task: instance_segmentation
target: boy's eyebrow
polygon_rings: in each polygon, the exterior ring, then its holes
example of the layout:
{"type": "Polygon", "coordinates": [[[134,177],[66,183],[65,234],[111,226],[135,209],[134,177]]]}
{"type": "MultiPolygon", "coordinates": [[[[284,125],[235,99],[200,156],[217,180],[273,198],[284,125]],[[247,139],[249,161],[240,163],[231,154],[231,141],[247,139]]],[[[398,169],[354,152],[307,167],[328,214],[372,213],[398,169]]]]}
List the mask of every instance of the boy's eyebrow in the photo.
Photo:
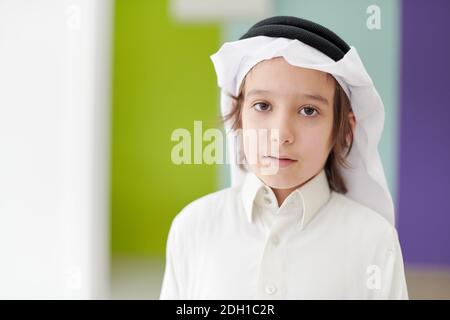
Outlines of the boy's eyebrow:
{"type": "Polygon", "coordinates": [[[301,96],[314,100],[321,102],[327,105],[330,105],[329,100],[319,94],[300,94],[301,96]]]}
{"type": "MultiPolygon", "coordinates": [[[[326,98],[319,94],[309,94],[305,93],[301,94],[300,93],[296,95],[303,97],[303,98],[307,98],[321,102],[327,105],[330,105],[329,101],[326,98]]],[[[268,90],[257,89],[253,89],[246,93],[246,97],[248,97],[252,95],[263,94],[269,94],[272,92],[268,90]]]]}

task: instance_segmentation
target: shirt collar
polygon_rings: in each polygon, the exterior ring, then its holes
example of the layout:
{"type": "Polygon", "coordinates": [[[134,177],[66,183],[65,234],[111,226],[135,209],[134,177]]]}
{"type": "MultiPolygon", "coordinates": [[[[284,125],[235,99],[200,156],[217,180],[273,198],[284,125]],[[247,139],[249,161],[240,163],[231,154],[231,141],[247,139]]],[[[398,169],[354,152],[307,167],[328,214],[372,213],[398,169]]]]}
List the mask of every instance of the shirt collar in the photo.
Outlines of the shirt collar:
{"type": "Polygon", "coordinates": [[[301,230],[307,225],[320,209],[329,199],[331,192],[325,172],[323,168],[319,173],[307,182],[295,190],[285,199],[280,208],[278,206],[275,195],[270,187],[268,186],[253,173],[249,171],[246,175],[241,191],[241,195],[243,202],[245,212],[250,223],[252,224],[255,204],[270,207],[277,212],[286,208],[292,207],[294,211],[298,212],[299,219],[298,219],[301,230]]]}

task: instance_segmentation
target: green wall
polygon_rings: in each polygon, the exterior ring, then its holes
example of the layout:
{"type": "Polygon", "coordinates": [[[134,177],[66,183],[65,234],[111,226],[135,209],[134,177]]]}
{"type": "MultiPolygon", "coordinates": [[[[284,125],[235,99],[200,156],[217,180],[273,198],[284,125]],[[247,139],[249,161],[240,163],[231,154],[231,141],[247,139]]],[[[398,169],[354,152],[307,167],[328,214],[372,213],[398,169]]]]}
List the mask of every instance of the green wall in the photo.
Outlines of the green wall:
{"type": "Polygon", "coordinates": [[[168,229],[173,218],[187,203],[207,193],[215,191],[217,184],[217,167],[210,165],[174,165],[171,161],[171,150],[175,143],[171,141],[172,131],[177,128],[186,128],[193,132],[193,120],[204,120],[203,129],[216,126],[218,103],[218,92],[214,70],[209,56],[217,50],[220,41],[219,26],[212,24],[181,24],[173,22],[168,16],[167,1],[131,0],[116,0],[115,15],[113,59],[113,84],[111,190],[111,238],[112,254],[155,256],[163,256],[168,229]]]}

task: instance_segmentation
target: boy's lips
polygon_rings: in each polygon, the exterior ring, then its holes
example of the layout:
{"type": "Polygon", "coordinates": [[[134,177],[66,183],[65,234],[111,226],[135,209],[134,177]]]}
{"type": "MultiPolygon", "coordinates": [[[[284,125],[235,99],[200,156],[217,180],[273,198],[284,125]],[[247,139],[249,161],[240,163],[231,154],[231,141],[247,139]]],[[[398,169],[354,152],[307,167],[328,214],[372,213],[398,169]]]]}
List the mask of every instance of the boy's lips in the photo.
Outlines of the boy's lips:
{"type": "Polygon", "coordinates": [[[295,161],[297,160],[292,157],[285,155],[274,156],[270,155],[267,155],[263,157],[275,158],[273,159],[287,160],[291,160],[295,161]]]}
{"type": "Polygon", "coordinates": [[[290,158],[286,156],[281,156],[277,157],[273,156],[264,156],[264,158],[266,158],[275,166],[282,168],[284,168],[296,162],[297,162],[297,160],[290,158]]]}

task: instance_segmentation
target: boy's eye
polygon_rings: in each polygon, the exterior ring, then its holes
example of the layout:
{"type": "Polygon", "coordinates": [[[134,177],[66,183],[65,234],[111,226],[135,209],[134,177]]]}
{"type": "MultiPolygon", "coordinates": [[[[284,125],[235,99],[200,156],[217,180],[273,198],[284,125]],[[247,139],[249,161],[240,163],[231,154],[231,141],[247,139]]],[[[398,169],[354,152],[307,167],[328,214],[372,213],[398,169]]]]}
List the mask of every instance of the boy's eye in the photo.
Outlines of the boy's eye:
{"type": "Polygon", "coordinates": [[[257,111],[262,112],[268,111],[271,110],[271,106],[269,104],[261,102],[254,104],[254,107],[257,111]]]}
{"type": "Polygon", "coordinates": [[[307,117],[313,117],[317,115],[315,114],[319,114],[318,113],[316,109],[310,106],[306,106],[306,107],[301,108],[299,112],[303,115],[307,117]]]}

